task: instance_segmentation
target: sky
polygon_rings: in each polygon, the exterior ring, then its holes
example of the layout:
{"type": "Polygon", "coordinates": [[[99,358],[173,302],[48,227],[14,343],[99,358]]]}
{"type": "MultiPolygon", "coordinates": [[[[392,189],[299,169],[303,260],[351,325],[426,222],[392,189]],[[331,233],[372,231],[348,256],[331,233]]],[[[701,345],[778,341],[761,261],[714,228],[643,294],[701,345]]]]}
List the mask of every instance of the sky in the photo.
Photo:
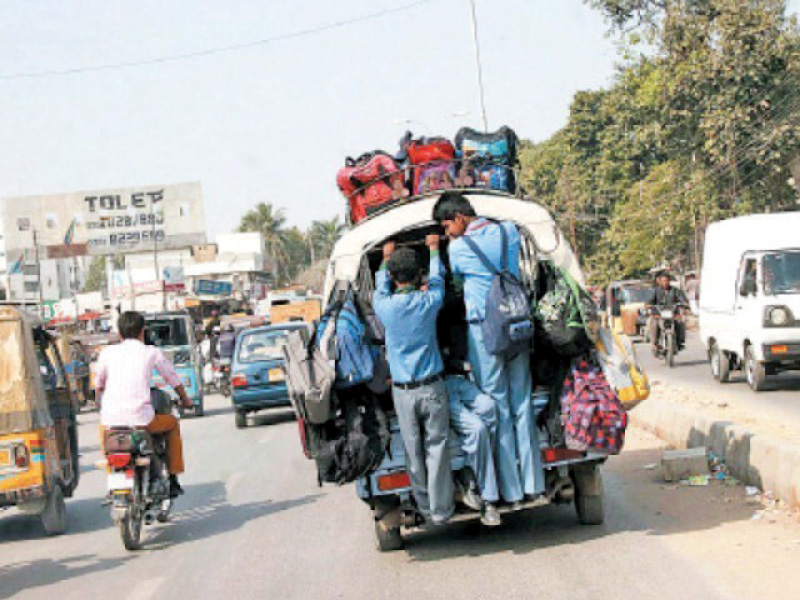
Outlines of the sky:
{"type": "MultiPolygon", "coordinates": [[[[334,182],[345,158],[378,148],[394,153],[399,139],[408,127],[417,134],[453,136],[462,125],[481,127],[468,0],[235,0],[114,0],[5,0],[0,18],[0,149],[0,197],[192,181],[202,182],[208,235],[232,231],[243,214],[258,202],[267,201],[283,209],[290,224],[301,226],[344,213],[344,201],[334,182]],[[152,59],[201,52],[194,58],[152,63],[152,59]],[[83,70],[100,65],[139,62],[139,66],[83,70]],[[20,77],[15,75],[58,71],[48,76],[20,77]],[[211,49],[233,46],[239,49],[207,53],[211,49]]],[[[565,124],[574,92],[606,86],[613,80],[617,49],[600,14],[578,0],[476,0],[489,128],[511,125],[523,139],[544,140],[565,124]]]]}

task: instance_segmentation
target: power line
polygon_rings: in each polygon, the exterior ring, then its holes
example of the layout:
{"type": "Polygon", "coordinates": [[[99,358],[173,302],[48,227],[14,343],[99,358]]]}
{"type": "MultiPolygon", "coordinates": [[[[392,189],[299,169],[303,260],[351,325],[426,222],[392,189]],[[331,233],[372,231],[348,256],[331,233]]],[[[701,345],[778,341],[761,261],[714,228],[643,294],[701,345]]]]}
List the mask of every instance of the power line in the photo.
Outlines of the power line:
{"type": "Polygon", "coordinates": [[[357,17],[352,18],[276,36],[235,44],[214,47],[203,50],[162,56],[154,58],[86,66],[71,68],[0,74],[0,81],[41,78],[56,76],[67,76],[85,73],[154,65],[203,57],[246,49],[299,38],[381,18],[388,15],[407,11],[432,1],[430,0],[419,0],[414,2],[357,17]]]}

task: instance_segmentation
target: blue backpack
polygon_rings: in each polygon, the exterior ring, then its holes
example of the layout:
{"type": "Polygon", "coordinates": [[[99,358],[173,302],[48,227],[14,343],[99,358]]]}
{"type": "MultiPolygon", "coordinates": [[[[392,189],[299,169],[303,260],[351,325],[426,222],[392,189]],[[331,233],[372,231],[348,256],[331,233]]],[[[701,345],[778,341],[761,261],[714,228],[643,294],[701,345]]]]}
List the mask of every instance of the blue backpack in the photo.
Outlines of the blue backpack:
{"type": "Polygon", "coordinates": [[[507,260],[508,246],[507,233],[503,225],[499,224],[502,241],[501,268],[498,270],[473,240],[468,236],[462,237],[486,268],[494,275],[487,298],[485,317],[481,324],[484,344],[487,351],[491,354],[509,358],[530,347],[534,331],[529,299],[522,283],[508,268],[507,260]]]}
{"type": "Polygon", "coordinates": [[[335,339],[336,388],[342,389],[369,382],[374,378],[378,349],[370,340],[365,323],[361,317],[353,299],[348,297],[343,303],[338,303],[326,312],[320,320],[317,330],[318,344],[322,339],[323,335],[331,319],[335,320],[333,324],[335,339]]]}

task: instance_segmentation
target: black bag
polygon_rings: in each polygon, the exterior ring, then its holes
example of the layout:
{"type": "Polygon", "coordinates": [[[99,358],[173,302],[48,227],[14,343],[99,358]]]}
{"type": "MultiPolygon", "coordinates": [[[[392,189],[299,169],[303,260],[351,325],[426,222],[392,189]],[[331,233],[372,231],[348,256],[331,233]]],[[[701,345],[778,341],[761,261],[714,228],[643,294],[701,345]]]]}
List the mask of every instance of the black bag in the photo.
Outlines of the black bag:
{"type": "Polygon", "coordinates": [[[478,158],[488,162],[509,166],[513,166],[517,159],[517,136],[511,128],[504,126],[493,133],[485,133],[466,127],[461,128],[455,136],[455,145],[460,158],[478,158]]]}
{"type": "Polygon", "coordinates": [[[336,390],[337,404],[342,408],[337,418],[321,426],[305,424],[304,429],[306,453],[316,461],[319,483],[328,482],[340,485],[357,480],[375,469],[382,461],[390,441],[390,434],[386,415],[376,398],[365,386],[361,385],[343,390],[336,390]]]}

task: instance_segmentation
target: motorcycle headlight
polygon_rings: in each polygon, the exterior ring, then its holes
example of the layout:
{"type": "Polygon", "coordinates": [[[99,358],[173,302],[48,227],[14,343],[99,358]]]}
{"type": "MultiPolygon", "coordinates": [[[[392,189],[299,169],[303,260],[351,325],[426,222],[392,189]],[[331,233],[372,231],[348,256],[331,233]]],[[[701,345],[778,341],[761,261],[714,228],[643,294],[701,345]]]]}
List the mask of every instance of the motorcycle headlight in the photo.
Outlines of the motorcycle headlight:
{"type": "Polygon", "coordinates": [[[794,318],[789,308],[784,306],[774,306],[766,308],[765,313],[764,325],[768,327],[785,327],[790,326],[794,323],[794,318]]]}

